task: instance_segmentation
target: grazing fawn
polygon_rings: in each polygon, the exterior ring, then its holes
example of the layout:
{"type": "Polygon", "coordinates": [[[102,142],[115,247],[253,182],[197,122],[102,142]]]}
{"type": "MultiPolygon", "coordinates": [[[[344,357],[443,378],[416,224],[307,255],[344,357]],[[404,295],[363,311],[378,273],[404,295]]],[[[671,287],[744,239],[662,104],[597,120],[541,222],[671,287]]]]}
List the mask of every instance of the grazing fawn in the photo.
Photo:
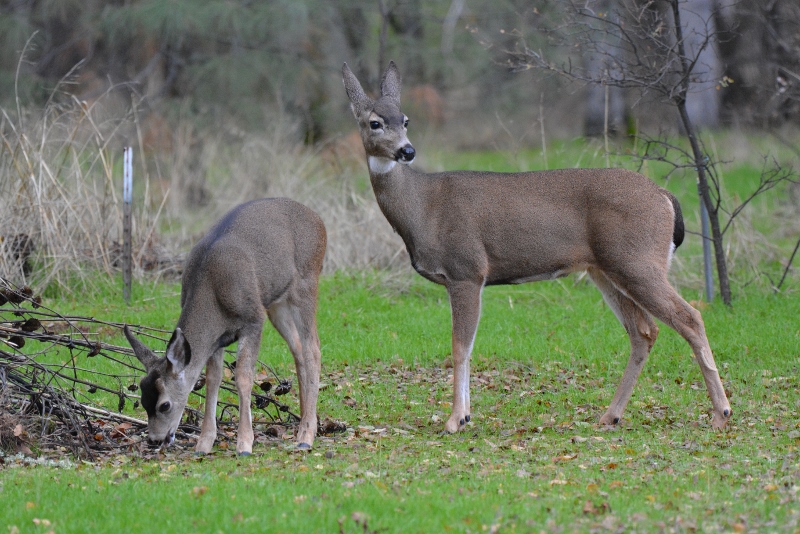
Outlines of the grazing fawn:
{"type": "Polygon", "coordinates": [[[167,345],[165,357],[159,358],[125,327],[124,331],[138,359],[144,364],[147,374],[141,381],[141,402],[147,412],[149,442],[167,446],[172,443],[188,398],[204,367],[206,371],[206,399],[204,416],[196,452],[209,453],[216,438],[216,406],[222,377],[224,347],[238,341],[235,377],[239,400],[238,454],[252,453],[253,434],[251,412],[251,394],[264,322],[268,318],[288,344],[295,361],[299,386],[301,419],[296,434],[297,448],[306,449],[312,447],[317,427],[316,406],[319,388],[320,346],[316,325],[318,282],[326,247],[326,230],[319,216],[304,205],[285,198],[253,200],[236,207],[215,224],[190,252],[182,278],[181,311],[177,326],[167,345]]]}
{"type": "Polygon", "coordinates": [[[454,364],[454,394],[451,415],[445,425],[447,432],[458,432],[470,419],[469,360],[479,320],[482,290],[486,285],[513,284],[558,278],[576,271],[587,271],[630,338],[631,350],[628,364],[608,410],[599,418],[602,424],[617,424],[659,331],[653,316],[677,331],[688,342],[701,369],[713,406],[712,427],[723,428],[732,413],[711,352],[700,313],[687,303],[669,283],[667,275],[672,255],[685,236],[680,205],[674,196],[642,175],[623,169],[574,169],[510,173],[462,171],[422,173],[409,166],[417,154],[407,137],[408,118],[400,110],[401,79],[396,65],[391,61],[382,79],[380,96],[376,101],[368,96],[346,63],[343,67],[343,82],[359,127],[366,154],[372,187],[383,214],[405,243],[414,269],[425,278],[447,288],[452,314],[452,353],[454,364]]]}

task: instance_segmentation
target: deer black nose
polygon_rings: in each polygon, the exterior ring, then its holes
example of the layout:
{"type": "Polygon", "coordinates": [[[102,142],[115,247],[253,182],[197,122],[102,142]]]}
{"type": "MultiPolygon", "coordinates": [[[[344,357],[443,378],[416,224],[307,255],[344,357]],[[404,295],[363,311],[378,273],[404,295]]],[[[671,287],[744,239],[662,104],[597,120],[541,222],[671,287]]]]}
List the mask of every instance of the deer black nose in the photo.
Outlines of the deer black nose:
{"type": "Polygon", "coordinates": [[[414,148],[409,144],[399,149],[399,157],[398,159],[402,162],[411,162],[415,157],[416,152],[414,148]]]}

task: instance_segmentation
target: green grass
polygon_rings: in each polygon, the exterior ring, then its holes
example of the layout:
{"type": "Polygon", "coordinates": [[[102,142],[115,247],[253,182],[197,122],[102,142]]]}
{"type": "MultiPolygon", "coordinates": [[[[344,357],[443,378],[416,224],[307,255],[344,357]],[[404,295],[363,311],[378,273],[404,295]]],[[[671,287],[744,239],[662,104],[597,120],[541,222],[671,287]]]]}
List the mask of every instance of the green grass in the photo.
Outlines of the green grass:
{"type": "MultiPolygon", "coordinates": [[[[451,400],[449,312],[445,290],[415,277],[411,282],[374,274],[337,275],[322,279],[318,325],[323,346],[323,388],[319,404],[320,415],[347,422],[346,434],[319,437],[311,454],[289,452],[290,439],[260,440],[252,457],[238,458],[219,446],[211,456],[201,458],[175,450],[156,460],[128,452],[93,464],[73,460],[73,467],[22,466],[7,457],[0,467],[0,530],[27,532],[145,531],[156,528],[175,531],[378,532],[516,532],[609,530],[636,531],[798,531],[800,520],[799,486],[800,406],[797,375],[800,359],[800,297],[751,292],[735,300],[733,310],[715,302],[703,309],[707,330],[735,414],[724,432],[710,430],[710,402],[686,342],[664,326],[619,427],[610,429],[595,424],[612,397],[627,359],[628,339],[594,287],[573,277],[558,282],[487,288],[472,364],[472,421],[460,435],[442,435],[451,400]]],[[[45,302],[57,310],[172,329],[178,314],[177,284],[137,286],[132,307],[126,307],[115,288],[90,298],[45,302]]],[[[260,358],[286,376],[293,371],[287,348],[271,328],[267,328],[260,358]]]]}

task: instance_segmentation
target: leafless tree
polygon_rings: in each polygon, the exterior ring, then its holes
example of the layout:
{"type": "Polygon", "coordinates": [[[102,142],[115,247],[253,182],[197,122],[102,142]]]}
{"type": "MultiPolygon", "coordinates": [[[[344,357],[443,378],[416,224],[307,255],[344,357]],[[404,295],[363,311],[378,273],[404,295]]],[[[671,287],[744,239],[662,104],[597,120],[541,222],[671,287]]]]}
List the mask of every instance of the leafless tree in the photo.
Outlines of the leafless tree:
{"type": "Polygon", "coordinates": [[[753,195],[737,208],[728,211],[723,207],[721,189],[714,162],[705,149],[697,127],[716,124],[718,98],[702,98],[729,82],[719,67],[715,49],[718,37],[714,22],[715,10],[711,8],[712,0],[585,0],[565,4],[564,18],[547,27],[547,36],[559,49],[568,51],[566,57],[552,59],[542,52],[528,46],[524,35],[519,34],[516,49],[506,51],[509,66],[518,71],[532,69],[550,72],[595,87],[630,90],[640,97],[654,94],[673,106],[678,113],[680,127],[688,139],[689,150],[660,139],[644,143],[645,153],[639,157],[667,161],[675,167],[693,170],[697,174],[699,197],[708,214],[711,236],[705,236],[713,245],[721,297],[726,304],[731,304],[731,292],[723,242],[723,235],[733,219],[754,196],[793,176],[792,172],[783,169],[762,173],[761,181],[753,195]],[[575,51],[590,61],[574,61],[575,51]],[[726,223],[720,223],[721,212],[729,215],[726,223]]]}

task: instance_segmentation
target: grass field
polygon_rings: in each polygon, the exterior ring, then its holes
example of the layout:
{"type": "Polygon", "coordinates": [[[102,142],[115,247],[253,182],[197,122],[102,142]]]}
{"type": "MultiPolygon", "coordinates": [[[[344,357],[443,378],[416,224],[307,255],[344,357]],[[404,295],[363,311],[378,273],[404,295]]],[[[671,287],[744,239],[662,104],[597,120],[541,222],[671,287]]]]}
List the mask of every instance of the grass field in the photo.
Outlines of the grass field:
{"type": "MultiPolygon", "coordinates": [[[[797,204],[783,185],[752,203],[725,237],[734,296],[733,308],[701,302],[702,282],[695,180],[687,173],[662,180],[670,169],[649,161],[640,170],[681,198],[689,233],[673,264],[672,275],[681,293],[703,311],[709,337],[734,413],[723,432],[710,429],[710,402],[686,341],[664,327],[618,427],[598,426],[627,362],[628,339],[596,289],[580,277],[523,286],[487,288],[471,365],[472,420],[459,435],[442,434],[451,403],[450,314],[445,290],[418,278],[403,261],[401,245],[375,206],[362,161],[347,161],[337,170],[315,154],[232,150],[220,153],[207,173],[215,202],[206,209],[190,209],[176,199],[164,204],[166,222],[159,219],[160,201],[155,195],[149,218],[138,215],[139,244],[152,228],[164,230],[162,245],[176,248],[241,196],[288,195],[308,203],[321,213],[330,233],[326,273],[321,282],[318,320],[324,360],[319,416],[345,422],[347,432],[319,437],[311,453],[293,452],[291,433],[267,439],[262,419],[253,457],[238,458],[232,453],[235,434],[218,443],[213,455],[194,457],[189,440],[159,456],[133,446],[91,463],[49,450],[36,460],[0,455],[0,532],[107,532],[111,531],[242,532],[800,532],[800,399],[797,376],[800,359],[800,304],[796,268],[779,292],[772,292],[799,234],[797,204]],[[388,267],[384,272],[358,271],[364,265],[388,267]]],[[[142,278],[134,288],[132,306],[125,306],[109,260],[101,274],[81,263],[82,253],[115,234],[117,201],[83,202],[91,195],[80,189],[52,204],[56,208],[82,206],[91,216],[70,216],[70,224],[102,214],[109,219],[76,230],[54,218],[51,241],[69,245],[55,263],[45,263],[45,305],[61,313],[172,330],[179,314],[179,284],[142,278]]],[[[512,152],[451,153],[421,150],[419,166],[431,171],[457,168],[507,170],[614,165],[638,169],[635,159],[605,154],[602,143],[579,140],[512,152]]],[[[751,191],[761,171],[761,153],[771,153],[770,139],[725,133],[708,139],[710,147],[726,147],[719,169],[728,210],[751,191]]],[[[287,348],[277,334],[267,327],[260,358],[283,377],[295,372],[287,348]]],[[[74,161],[76,184],[109,183],[118,175],[111,156],[108,167],[74,161]]],[[[87,373],[129,374],[102,357],[81,362],[87,373]]],[[[104,344],[126,345],[114,327],[95,333],[104,344]]],[[[77,392],[114,411],[118,398],[77,392]]],[[[177,164],[169,176],[177,190],[184,167],[177,164]]],[[[124,414],[143,419],[144,412],[127,403],[124,414]]],[[[91,163],[108,154],[82,148],[91,163]]],[[[614,151],[623,155],[633,148],[622,142],[614,151]]],[[[44,151],[32,160],[58,160],[44,151]]],[[[57,145],[56,154],[69,153],[73,147],[57,145]]],[[[288,403],[298,412],[294,390],[288,403]]],[[[784,165],[795,156],[777,155],[784,165]]]]}
{"type": "MultiPolygon", "coordinates": [[[[595,423],[611,399],[627,359],[627,337],[593,286],[582,279],[487,289],[472,363],[472,422],[458,435],[443,435],[452,393],[448,305],[444,290],[409,274],[338,274],[322,279],[319,315],[323,370],[319,415],[348,423],[346,433],[319,437],[311,453],[291,452],[291,435],[258,441],[251,457],[238,458],[223,444],[203,458],[177,448],[151,460],[129,451],[90,464],[72,459],[59,467],[26,464],[19,458],[6,456],[0,466],[0,528],[13,532],[90,532],[162,530],[184,532],[538,532],[609,531],[797,532],[800,527],[800,398],[797,375],[800,358],[800,300],[796,293],[744,292],[730,309],[717,303],[701,306],[712,347],[735,414],[723,432],[710,429],[710,402],[687,344],[664,326],[619,427],[609,428],[595,423]]],[[[178,314],[178,285],[161,283],[136,286],[133,306],[127,308],[115,288],[90,298],[71,297],[49,304],[56,309],[172,329],[178,314]]],[[[268,327],[260,358],[286,377],[294,371],[288,351],[275,332],[268,327]]],[[[687,300],[700,297],[693,289],[683,290],[687,300]]]]}

